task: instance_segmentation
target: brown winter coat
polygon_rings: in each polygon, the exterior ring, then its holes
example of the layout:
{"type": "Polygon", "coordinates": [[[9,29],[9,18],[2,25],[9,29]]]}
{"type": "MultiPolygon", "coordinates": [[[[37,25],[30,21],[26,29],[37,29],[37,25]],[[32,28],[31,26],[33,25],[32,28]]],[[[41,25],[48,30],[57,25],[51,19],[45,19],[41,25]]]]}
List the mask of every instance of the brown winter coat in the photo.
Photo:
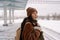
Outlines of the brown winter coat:
{"type": "Polygon", "coordinates": [[[29,22],[28,21],[25,25],[24,29],[23,30],[22,37],[23,35],[23,40],[38,40],[40,35],[40,30],[34,29],[32,24],[29,22]]]}
{"type": "MultiPolygon", "coordinates": [[[[27,22],[24,27],[22,34],[23,40],[38,40],[40,35],[40,30],[34,29],[31,23],[29,22],[27,22]]],[[[16,33],[16,40],[19,40],[20,36],[20,30],[17,30],[16,33]]]]}

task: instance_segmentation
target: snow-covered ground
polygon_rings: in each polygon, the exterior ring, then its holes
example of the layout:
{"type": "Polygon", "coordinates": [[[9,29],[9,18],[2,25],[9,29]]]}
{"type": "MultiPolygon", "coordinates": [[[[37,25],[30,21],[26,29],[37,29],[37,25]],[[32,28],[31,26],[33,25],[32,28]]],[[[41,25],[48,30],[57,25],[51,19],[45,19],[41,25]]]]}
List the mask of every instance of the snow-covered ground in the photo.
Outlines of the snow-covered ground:
{"type": "Polygon", "coordinates": [[[60,33],[60,21],[54,20],[38,20],[38,22],[40,25],[50,29],[55,31],[59,33],[60,33]]]}
{"type": "MultiPolygon", "coordinates": [[[[44,36],[45,40],[60,40],[60,21],[54,20],[38,20],[38,22],[40,25],[42,29],[44,36]]],[[[19,28],[21,23],[23,19],[19,19],[15,20],[16,21],[12,24],[7,24],[10,26],[2,26],[3,22],[1,19],[0,23],[0,40],[14,40],[15,38],[15,33],[18,28],[19,28]]]]}
{"type": "Polygon", "coordinates": [[[40,25],[44,33],[44,36],[46,40],[60,40],[60,21],[54,20],[38,20],[38,22],[40,25]]]}

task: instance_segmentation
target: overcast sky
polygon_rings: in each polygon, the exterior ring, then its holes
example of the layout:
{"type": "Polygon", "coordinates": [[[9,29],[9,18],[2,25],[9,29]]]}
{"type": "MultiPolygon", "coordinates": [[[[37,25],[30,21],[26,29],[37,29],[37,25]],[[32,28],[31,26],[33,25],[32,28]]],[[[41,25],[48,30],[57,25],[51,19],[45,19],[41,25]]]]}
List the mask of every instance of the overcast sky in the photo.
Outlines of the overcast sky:
{"type": "Polygon", "coordinates": [[[27,4],[26,8],[31,7],[35,8],[39,11],[38,12],[39,15],[43,15],[54,14],[55,13],[60,14],[60,0],[33,0],[31,1],[29,0],[27,4]]]}
{"type": "Polygon", "coordinates": [[[38,10],[38,14],[41,15],[53,14],[55,13],[60,14],[60,4],[28,4],[27,8],[28,7],[32,7],[37,9],[38,10]]]}

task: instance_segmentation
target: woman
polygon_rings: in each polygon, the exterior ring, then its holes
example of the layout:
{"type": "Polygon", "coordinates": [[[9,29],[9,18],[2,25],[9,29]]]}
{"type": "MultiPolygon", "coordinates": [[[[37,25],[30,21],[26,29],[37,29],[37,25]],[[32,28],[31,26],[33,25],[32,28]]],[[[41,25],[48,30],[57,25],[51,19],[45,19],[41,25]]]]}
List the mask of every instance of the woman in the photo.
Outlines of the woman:
{"type": "Polygon", "coordinates": [[[27,8],[26,12],[27,10],[27,16],[23,21],[21,25],[21,30],[20,39],[18,40],[40,40],[39,38],[41,33],[40,29],[41,31],[39,24],[38,26],[37,20],[36,20],[38,16],[37,13],[38,13],[36,9],[34,8],[28,7],[30,8],[27,8]]]}
{"type": "Polygon", "coordinates": [[[27,10],[27,16],[23,21],[21,25],[21,30],[20,32],[20,27],[16,32],[16,40],[44,40],[40,27],[37,22],[37,20],[36,20],[38,16],[37,13],[38,13],[36,9],[34,8],[28,7],[30,8],[27,8],[26,12],[27,10]],[[20,36],[19,37],[19,35],[20,35],[20,36]]]}

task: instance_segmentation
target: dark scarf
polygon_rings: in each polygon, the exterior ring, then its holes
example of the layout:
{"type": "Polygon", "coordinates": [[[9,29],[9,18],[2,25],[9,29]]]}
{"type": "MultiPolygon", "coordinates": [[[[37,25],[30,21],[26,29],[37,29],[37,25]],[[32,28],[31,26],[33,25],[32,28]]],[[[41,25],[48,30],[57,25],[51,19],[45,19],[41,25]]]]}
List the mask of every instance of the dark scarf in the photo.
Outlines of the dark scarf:
{"type": "Polygon", "coordinates": [[[29,21],[31,22],[33,26],[37,26],[37,20],[32,20],[34,19],[30,16],[29,18],[28,16],[29,21]]]}
{"type": "Polygon", "coordinates": [[[34,19],[30,16],[25,18],[24,19],[21,25],[21,29],[20,40],[23,40],[22,36],[22,32],[25,24],[27,22],[31,22],[34,28],[34,26],[38,26],[37,25],[37,20],[32,20],[34,19]],[[35,24],[36,25],[34,25],[34,24],[35,24]]]}

